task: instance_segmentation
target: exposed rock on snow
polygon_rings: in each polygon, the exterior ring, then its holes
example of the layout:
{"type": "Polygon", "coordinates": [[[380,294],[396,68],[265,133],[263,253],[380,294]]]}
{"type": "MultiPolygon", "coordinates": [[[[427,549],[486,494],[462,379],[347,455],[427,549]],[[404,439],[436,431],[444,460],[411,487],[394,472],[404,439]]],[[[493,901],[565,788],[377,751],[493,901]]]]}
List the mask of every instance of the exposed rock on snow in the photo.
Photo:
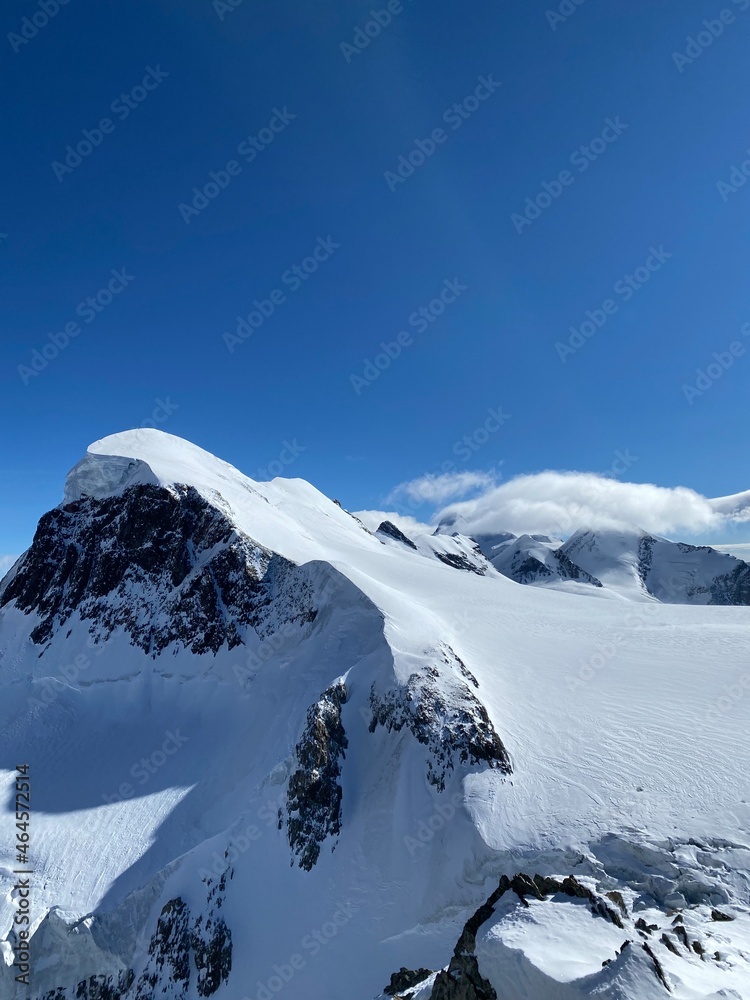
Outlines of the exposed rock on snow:
{"type": "Polygon", "coordinates": [[[195,982],[195,989],[199,997],[210,997],[228,980],[232,965],[232,935],[220,913],[226,889],[227,877],[226,871],[218,881],[210,885],[204,910],[194,918],[186,902],[178,897],[168,901],[163,907],[159,916],[156,929],[149,944],[147,965],[138,981],[135,992],[135,1000],[150,1000],[161,993],[177,999],[191,996],[191,984],[195,982]]]}
{"type": "Polygon", "coordinates": [[[346,702],[347,692],[343,682],[339,682],[325,691],[318,702],[309,708],[305,729],[296,748],[297,768],[290,777],[287,800],[287,826],[289,843],[298,860],[299,866],[309,871],[318,860],[322,843],[330,836],[337,836],[341,830],[342,787],[340,783],[341,765],[348,743],[341,717],[341,706],[346,702]]]}
{"type": "Polygon", "coordinates": [[[239,532],[221,510],[209,504],[193,487],[178,485],[170,489],[155,485],[131,486],[123,494],[102,499],[80,499],[51,511],[41,519],[33,542],[17,572],[0,592],[0,607],[13,601],[24,612],[36,612],[40,619],[30,634],[33,642],[44,644],[77,613],[99,642],[108,639],[117,628],[124,628],[135,645],[155,657],[174,643],[198,654],[241,644],[248,628],[262,631],[272,600],[276,619],[302,622],[311,620],[315,613],[303,602],[305,593],[280,595],[279,583],[294,570],[291,564],[239,532]]]}
{"type": "MultiPolygon", "coordinates": [[[[405,996],[418,1000],[503,1000],[507,997],[526,996],[541,1000],[576,1000],[603,995],[621,1000],[650,1000],[671,995],[692,996],[681,984],[695,976],[699,980],[726,966],[728,955],[715,947],[722,933],[717,934],[709,901],[719,887],[705,882],[690,905],[683,899],[683,908],[676,912],[666,902],[675,896],[675,885],[701,884],[701,869],[718,872],[730,845],[658,845],[632,844],[607,838],[596,850],[602,864],[578,858],[578,868],[587,874],[561,876],[520,873],[500,878],[498,886],[465,924],[448,966],[426,981],[412,984],[405,996]],[[638,858],[654,871],[647,882],[628,865],[638,858]],[[620,889],[607,889],[617,872],[620,889]],[[571,941],[578,941],[579,953],[569,953],[571,941]],[[657,888],[661,902],[652,893],[657,888]]],[[[732,990],[710,994],[710,998],[741,996],[732,990]]],[[[551,857],[538,859],[552,864],[551,857]]]]}
{"type": "Polygon", "coordinates": [[[72,995],[77,1000],[121,1000],[128,995],[133,983],[133,974],[131,970],[115,976],[92,976],[78,983],[74,995],[61,987],[44,994],[41,1000],[72,1000],[72,995]]]}
{"type": "Polygon", "coordinates": [[[407,995],[408,990],[421,983],[431,975],[432,971],[427,969],[409,970],[403,967],[397,973],[393,973],[389,984],[384,991],[385,996],[400,997],[407,995]]]}
{"type": "MultiPolygon", "coordinates": [[[[157,996],[166,995],[176,1000],[191,996],[210,997],[228,980],[232,964],[232,936],[220,912],[225,898],[228,874],[232,878],[232,870],[228,868],[219,879],[209,881],[201,912],[194,918],[186,902],[179,897],[171,899],[162,906],[145,954],[145,966],[137,978],[132,966],[137,959],[136,941],[121,936],[116,944],[130,950],[127,967],[122,965],[122,960],[106,949],[111,930],[106,924],[117,920],[116,914],[103,922],[94,917],[87,917],[85,927],[48,915],[59,924],[53,931],[63,949],[72,942],[79,948],[80,935],[90,935],[91,944],[100,949],[99,963],[121,965],[118,971],[88,976],[69,988],[60,986],[38,995],[41,1000],[150,1000],[157,996]]],[[[134,916],[133,901],[129,900],[122,906],[126,920],[134,916]]],[[[96,961],[95,950],[89,947],[90,961],[96,961]]]]}
{"type": "Polygon", "coordinates": [[[417,545],[403,533],[398,527],[388,520],[384,520],[378,528],[377,532],[402,543],[417,551],[417,545]]]}
{"type": "Polygon", "coordinates": [[[457,569],[475,573],[481,576],[485,574],[486,570],[485,566],[463,553],[456,553],[436,551],[435,556],[443,563],[457,569]]]}
{"type": "Polygon", "coordinates": [[[577,566],[560,547],[560,542],[556,543],[545,536],[522,535],[517,538],[512,537],[492,546],[491,564],[501,573],[518,583],[525,584],[547,583],[570,580],[588,584],[597,587],[602,587],[601,582],[594,576],[577,566]]]}
{"type": "Polygon", "coordinates": [[[625,595],[636,593],[649,595],[665,603],[744,605],[750,604],[750,564],[707,546],[697,546],[656,537],[639,529],[613,531],[578,530],[560,549],[571,561],[597,576],[605,585],[625,595]]]}
{"type": "Polygon", "coordinates": [[[379,692],[373,684],[370,696],[372,715],[369,732],[374,732],[379,725],[399,733],[404,727],[421,743],[428,747],[427,780],[441,791],[445,789],[446,775],[459,765],[474,766],[483,764],[509,775],[512,770],[510,758],[483,705],[462,680],[442,678],[436,667],[426,667],[422,672],[412,674],[405,685],[379,692]]]}

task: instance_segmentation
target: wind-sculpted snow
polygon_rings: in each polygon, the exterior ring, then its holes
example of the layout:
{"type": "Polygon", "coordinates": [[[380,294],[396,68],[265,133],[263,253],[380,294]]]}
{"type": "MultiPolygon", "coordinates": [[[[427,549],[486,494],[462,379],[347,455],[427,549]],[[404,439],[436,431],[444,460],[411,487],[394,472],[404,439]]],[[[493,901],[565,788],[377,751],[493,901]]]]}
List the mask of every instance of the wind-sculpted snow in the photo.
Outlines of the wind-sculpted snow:
{"type": "Polygon", "coordinates": [[[89,452],[67,475],[64,492],[64,503],[69,504],[85,498],[103,499],[124,490],[128,487],[137,483],[155,484],[157,481],[147,463],[139,459],[110,455],[100,455],[89,452]]]}

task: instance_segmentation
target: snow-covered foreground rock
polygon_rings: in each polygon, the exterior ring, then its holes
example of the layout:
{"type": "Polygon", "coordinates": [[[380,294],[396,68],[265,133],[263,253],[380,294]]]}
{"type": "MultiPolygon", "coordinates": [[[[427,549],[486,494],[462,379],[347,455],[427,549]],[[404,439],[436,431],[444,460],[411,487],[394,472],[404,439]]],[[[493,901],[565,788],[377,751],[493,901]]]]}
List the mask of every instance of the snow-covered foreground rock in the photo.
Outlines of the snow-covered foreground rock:
{"type": "MultiPolygon", "coordinates": [[[[662,603],[686,583],[683,564],[667,572],[672,543],[654,539],[650,588],[632,585],[632,544],[605,549],[581,532],[565,543],[568,558],[603,586],[569,578],[556,588],[520,585],[499,571],[488,543],[449,534],[412,538],[392,524],[368,527],[303,481],[253,482],[227,464],[173,436],[142,429],[98,441],[68,477],[63,504],[43,517],[33,544],[0,585],[0,726],[3,802],[0,866],[0,997],[262,1000],[368,1000],[385,995],[425,1000],[559,1000],[604,996],[625,1000],[750,998],[750,630],[747,607],[716,603],[662,603]],[[14,837],[15,767],[30,765],[30,987],[16,981],[25,949],[14,837]]],[[[520,546],[549,566],[544,541],[525,538],[520,546]]],[[[718,573],[709,549],[700,571],[718,573]]]]}

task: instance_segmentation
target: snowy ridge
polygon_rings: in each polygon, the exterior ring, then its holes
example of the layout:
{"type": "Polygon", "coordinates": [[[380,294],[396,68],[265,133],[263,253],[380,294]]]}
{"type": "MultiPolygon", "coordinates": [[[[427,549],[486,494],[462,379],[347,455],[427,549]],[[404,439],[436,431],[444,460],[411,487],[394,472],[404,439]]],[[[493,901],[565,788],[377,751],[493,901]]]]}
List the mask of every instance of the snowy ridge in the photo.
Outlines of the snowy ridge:
{"type": "Polygon", "coordinates": [[[560,551],[585,570],[596,574],[605,586],[624,596],[648,595],[667,603],[716,604],[746,605],[750,603],[750,565],[735,557],[706,546],[696,546],[657,537],[638,529],[626,530],[592,531],[580,530],[564,543],[560,551]]]}
{"type": "Polygon", "coordinates": [[[28,757],[33,772],[33,960],[31,993],[14,982],[15,932],[9,801],[14,773],[3,770],[6,836],[0,855],[0,999],[143,1000],[150,997],[268,1000],[277,995],[317,1000],[373,1000],[388,986],[413,1000],[563,1000],[604,995],[625,999],[750,997],[750,805],[737,777],[750,772],[747,608],[729,605],[744,594],[744,561],[634,532],[615,539],[581,533],[564,544],[527,536],[476,540],[450,532],[410,533],[378,523],[371,530],[302,480],[257,483],[192,444],[143,429],[97,441],[68,477],[64,503],[42,519],[34,544],[0,586],[0,739],[6,768],[28,757]],[[496,565],[513,549],[561,572],[555,585],[520,586],[496,565]],[[678,604],[657,593],[676,573],[682,590],[678,604]],[[581,575],[563,578],[560,548],[581,575]]]}

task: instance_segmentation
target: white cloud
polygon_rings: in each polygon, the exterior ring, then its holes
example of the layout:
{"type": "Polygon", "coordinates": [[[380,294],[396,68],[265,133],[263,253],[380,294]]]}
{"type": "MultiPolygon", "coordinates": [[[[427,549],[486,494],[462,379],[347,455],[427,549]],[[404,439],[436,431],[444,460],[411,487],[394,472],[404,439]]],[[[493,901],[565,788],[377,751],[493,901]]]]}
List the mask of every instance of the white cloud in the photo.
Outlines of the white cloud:
{"type": "Polygon", "coordinates": [[[580,527],[610,527],[630,524],[662,535],[679,531],[695,535],[747,519],[748,508],[730,513],[695,491],[684,487],[666,488],[654,485],[622,482],[609,477],[588,473],[547,471],[537,474],[519,476],[507,482],[487,489],[478,497],[450,504],[436,513],[435,520],[451,515],[459,519],[459,530],[476,534],[498,532],[568,534],[580,527]]]}
{"type": "Polygon", "coordinates": [[[407,500],[415,504],[425,503],[435,505],[445,503],[450,500],[460,498],[477,489],[486,490],[494,486],[496,477],[493,473],[468,471],[440,474],[428,474],[400,484],[388,495],[387,502],[396,502],[400,500],[407,500]]]}

